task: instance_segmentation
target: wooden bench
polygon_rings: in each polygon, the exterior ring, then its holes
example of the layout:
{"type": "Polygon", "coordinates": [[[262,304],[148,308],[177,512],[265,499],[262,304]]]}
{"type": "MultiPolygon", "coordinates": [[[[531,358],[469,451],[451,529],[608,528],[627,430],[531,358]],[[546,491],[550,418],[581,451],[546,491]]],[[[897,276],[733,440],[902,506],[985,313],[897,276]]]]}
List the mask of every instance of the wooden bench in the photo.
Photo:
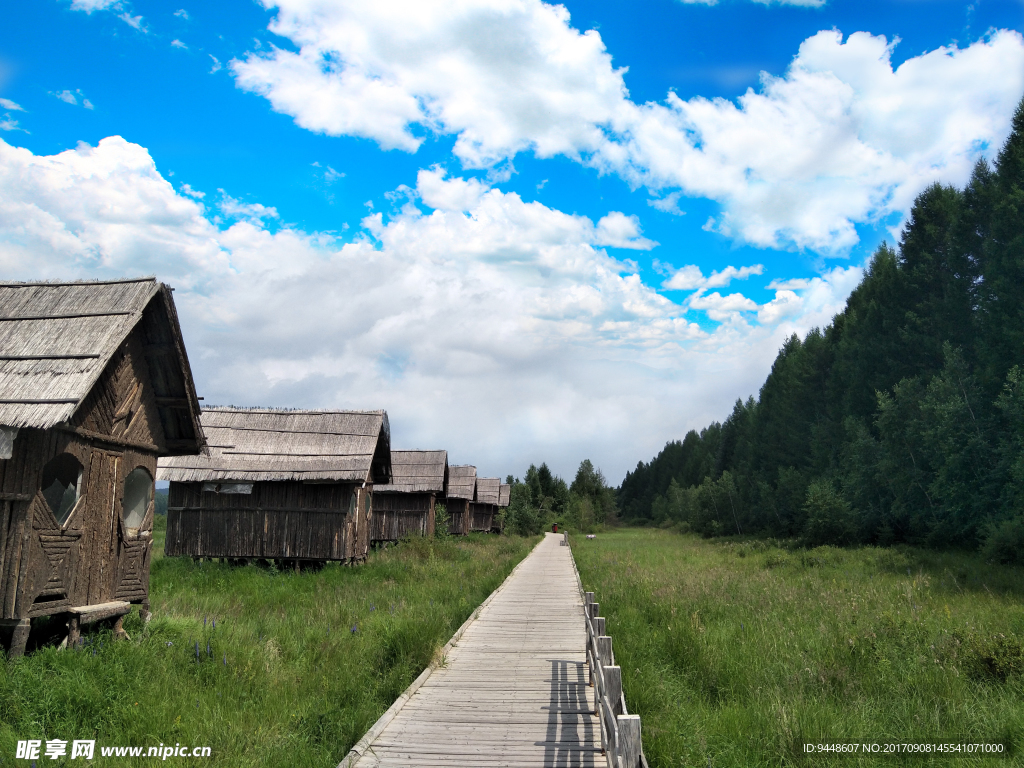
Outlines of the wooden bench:
{"type": "Polygon", "coordinates": [[[112,601],[100,604],[69,608],[67,612],[70,616],[68,627],[67,647],[73,648],[80,642],[81,636],[80,629],[82,625],[117,617],[114,627],[114,634],[117,639],[129,637],[122,627],[123,618],[131,609],[131,604],[123,601],[112,601]]]}

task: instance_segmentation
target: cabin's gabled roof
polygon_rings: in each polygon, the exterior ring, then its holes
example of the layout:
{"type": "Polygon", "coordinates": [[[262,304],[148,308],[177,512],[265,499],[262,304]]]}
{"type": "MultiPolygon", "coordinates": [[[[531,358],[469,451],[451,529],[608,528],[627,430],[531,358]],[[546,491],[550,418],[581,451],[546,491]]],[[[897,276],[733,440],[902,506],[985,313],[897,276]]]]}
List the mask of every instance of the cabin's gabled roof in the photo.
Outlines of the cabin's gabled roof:
{"type": "Polygon", "coordinates": [[[476,501],[479,503],[498,505],[499,501],[500,478],[477,478],[476,485],[476,501]]]}
{"type": "Polygon", "coordinates": [[[449,468],[449,477],[447,497],[458,499],[475,500],[476,478],[476,467],[469,465],[454,465],[449,468]]]}
{"type": "Polygon", "coordinates": [[[510,484],[502,483],[499,487],[499,494],[498,507],[508,507],[510,503],[510,484]]]}
{"type": "Polygon", "coordinates": [[[437,493],[443,495],[447,487],[448,473],[447,452],[443,450],[421,451],[393,451],[391,453],[392,478],[390,483],[377,485],[374,489],[374,493],[437,493]]]}
{"type": "Polygon", "coordinates": [[[70,422],[116,353],[140,322],[144,333],[146,361],[167,443],[167,454],[197,453],[205,443],[199,423],[199,406],[170,288],[150,277],[129,280],[66,282],[0,282],[0,426],[46,429],[70,422]]]}
{"type": "Polygon", "coordinates": [[[327,482],[380,483],[389,481],[391,472],[389,422],[385,411],[325,411],[255,408],[213,407],[202,411],[201,421],[209,443],[208,455],[173,458],[159,461],[157,479],[184,482],[237,480],[249,482],[290,480],[327,482]]]}

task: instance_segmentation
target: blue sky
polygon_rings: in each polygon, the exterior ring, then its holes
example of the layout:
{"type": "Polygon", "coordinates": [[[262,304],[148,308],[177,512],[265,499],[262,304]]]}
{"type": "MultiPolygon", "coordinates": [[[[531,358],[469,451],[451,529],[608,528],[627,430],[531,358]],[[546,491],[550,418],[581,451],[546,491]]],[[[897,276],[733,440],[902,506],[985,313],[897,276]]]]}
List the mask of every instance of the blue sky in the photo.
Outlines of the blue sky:
{"type": "Polygon", "coordinates": [[[1024,87],[1024,2],[895,0],[884,2],[571,2],[559,7],[528,0],[359,4],[342,0],[204,3],[109,0],[11,2],[0,38],[0,266],[7,279],[88,278],[154,273],[174,286],[198,387],[209,403],[388,409],[396,448],[448,448],[452,462],[478,464],[485,475],[521,474],[528,462],[544,460],[569,477],[582,457],[592,458],[613,482],[668,441],[727,414],[735,398],[755,393],[784,337],[829,322],[859,278],[861,267],[882,239],[893,240],[914,196],[932,181],[962,184],[976,159],[997,152],[1024,87]]]}

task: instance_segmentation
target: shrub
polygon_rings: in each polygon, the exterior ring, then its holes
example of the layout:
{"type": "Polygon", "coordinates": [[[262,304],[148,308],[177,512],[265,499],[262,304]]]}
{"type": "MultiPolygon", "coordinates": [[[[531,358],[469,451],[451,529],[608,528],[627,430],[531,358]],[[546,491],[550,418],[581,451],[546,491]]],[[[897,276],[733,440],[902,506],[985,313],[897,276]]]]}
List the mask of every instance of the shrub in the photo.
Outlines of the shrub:
{"type": "Polygon", "coordinates": [[[1024,562],[1024,517],[1020,516],[998,523],[990,523],[987,529],[985,538],[982,548],[982,553],[986,560],[1007,564],[1019,564],[1024,562]]]}
{"type": "Polygon", "coordinates": [[[811,546],[817,546],[829,544],[841,546],[853,543],[858,539],[855,516],[849,504],[836,490],[829,480],[817,480],[808,486],[804,510],[806,514],[804,537],[807,544],[811,546]]]}

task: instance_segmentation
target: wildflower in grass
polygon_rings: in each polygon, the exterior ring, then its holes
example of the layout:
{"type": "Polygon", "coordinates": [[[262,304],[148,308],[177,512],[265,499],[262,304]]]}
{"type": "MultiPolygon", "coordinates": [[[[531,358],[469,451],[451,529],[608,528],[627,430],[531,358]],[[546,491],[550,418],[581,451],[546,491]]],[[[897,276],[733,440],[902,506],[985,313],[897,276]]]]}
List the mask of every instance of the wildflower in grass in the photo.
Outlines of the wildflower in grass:
{"type": "Polygon", "coordinates": [[[354,634],[357,632],[357,625],[353,625],[351,628],[351,633],[354,634]]]}
{"type": "Polygon", "coordinates": [[[224,654],[223,661],[223,665],[226,666],[227,666],[226,655],[227,654],[224,654]]]}
{"type": "Polygon", "coordinates": [[[208,657],[212,656],[212,655],[210,643],[208,640],[207,647],[207,653],[208,657]]]}
{"type": "Polygon", "coordinates": [[[171,647],[173,644],[172,640],[165,643],[167,647],[171,647]]]}
{"type": "Polygon", "coordinates": [[[216,622],[215,618],[213,619],[212,620],[212,628],[215,629],[216,629],[216,622]]]}
{"type": "Polygon", "coordinates": [[[204,614],[203,624],[204,622],[204,629],[206,628],[207,622],[207,618],[204,614]]]}
{"type": "Polygon", "coordinates": [[[197,640],[195,643],[195,649],[196,661],[198,662],[200,658],[200,653],[199,644],[197,640]]]}

